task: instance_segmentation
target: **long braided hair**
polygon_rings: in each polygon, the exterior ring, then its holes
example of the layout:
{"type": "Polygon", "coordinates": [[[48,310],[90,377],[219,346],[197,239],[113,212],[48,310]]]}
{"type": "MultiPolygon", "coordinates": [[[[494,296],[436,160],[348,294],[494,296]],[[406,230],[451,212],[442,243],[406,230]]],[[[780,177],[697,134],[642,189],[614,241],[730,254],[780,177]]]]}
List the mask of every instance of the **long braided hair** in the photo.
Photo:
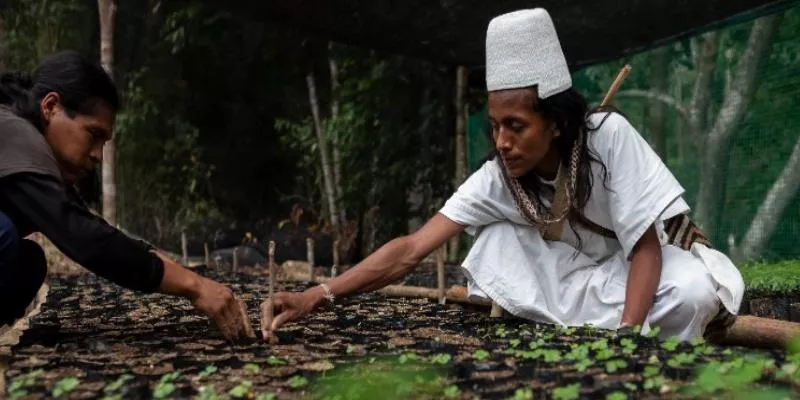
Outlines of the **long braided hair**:
{"type": "MultiPolygon", "coordinates": [[[[528,88],[535,93],[533,111],[542,115],[545,119],[555,123],[561,134],[552,141],[559,154],[561,162],[561,168],[567,171],[566,207],[562,210],[553,210],[543,204],[541,196],[541,183],[532,170],[524,176],[517,178],[510,177],[502,165],[503,175],[521,214],[530,224],[542,231],[548,225],[568,218],[570,226],[578,240],[578,249],[582,247],[580,235],[575,231],[573,218],[569,218],[569,213],[578,213],[582,215],[594,185],[591,163],[596,163],[601,167],[604,185],[607,189],[607,167],[587,145],[588,137],[605,122],[605,118],[596,126],[589,126],[588,118],[590,114],[607,110],[608,108],[589,110],[588,103],[582,95],[572,88],[544,99],[539,99],[536,95],[536,87],[528,88]]],[[[494,147],[486,160],[492,160],[499,156],[494,147]]],[[[495,144],[493,135],[489,132],[490,143],[495,144]]]]}

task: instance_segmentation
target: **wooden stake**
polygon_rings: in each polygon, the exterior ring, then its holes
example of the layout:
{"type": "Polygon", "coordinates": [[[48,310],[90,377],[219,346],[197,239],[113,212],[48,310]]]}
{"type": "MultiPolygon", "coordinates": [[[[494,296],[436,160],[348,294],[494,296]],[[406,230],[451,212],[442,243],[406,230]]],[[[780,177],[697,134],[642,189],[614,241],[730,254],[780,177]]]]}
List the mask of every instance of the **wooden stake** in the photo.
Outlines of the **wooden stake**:
{"type": "Polygon", "coordinates": [[[204,248],[205,262],[206,266],[210,266],[210,262],[211,262],[210,258],[210,254],[209,247],[207,242],[204,243],[204,248]]]}
{"type": "Polygon", "coordinates": [[[183,266],[188,265],[188,247],[186,234],[184,229],[181,232],[181,240],[182,258],[182,262],[183,266]]]}
{"type": "Polygon", "coordinates": [[[490,318],[497,318],[502,317],[503,313],[503,309],[496,303],[492,300],[491,305],[490,318]]]}
{"type": "Polygon", "coordinates": [[[631,66],[627,64],[620,70],[617,76],[602,102],[601,107],[609,105],[611,101],[620,87],[623,82],[631,71],[631,66]]]}
{"type": "Polygon", "coordinates": [[[308,279],[313,281],[314,277],[315,260],[314,259],[314,242],[313,238],[307,238],[306,242],[307,244],[307,257],[309,264],[308,279]]]}
{"type": "Polygon", "coordinates": [[[234,273],[237,271],[238,267],[238,246],[233,248],[233,260],[232,269],[234,273]]]}
{"type": "Polygon", "coordinates": [[[335,277],[338,275],[339,259],[339,252],[338,248],[339,244],[339,240],[335,240],[333,244],[333,264],[331,270],[331,277],[335,277]]]}
{"type": "Polygon", "coordinates": [[[271,327],[274,315],[273,314],[273,301],[276,289],[277,283],[276,265],[274,261],[276,246],[274,241],[270,241],[268,247],[268,262],[269,278],[268,301],[266,312],[262,312],[262,318],[261,322],[262,328],[262,332],[270,332],[269,337],[265,337],[264,340],[266,340],[271,344],[276,344],[278,341],[277,337],[271,331],[271,327]]]}
{"type": "Polygon", "coordinates": [[[444,246],[437,249],[437,279],[439,295],[439,300],[440,304],[445,304],[446,299],[445,294],[445,279],[444,250],[444,246]]]}

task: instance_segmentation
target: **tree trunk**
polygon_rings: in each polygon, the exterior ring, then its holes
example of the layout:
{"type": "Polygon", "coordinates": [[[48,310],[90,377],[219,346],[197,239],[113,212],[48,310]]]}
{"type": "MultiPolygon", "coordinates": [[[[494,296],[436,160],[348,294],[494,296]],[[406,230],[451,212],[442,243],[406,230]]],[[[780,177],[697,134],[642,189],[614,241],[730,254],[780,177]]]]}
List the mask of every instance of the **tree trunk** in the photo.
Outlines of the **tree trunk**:
{"type": "MultiPolygon", "coordinates": [[[[336,197],[337,208],[339,209],[339,217],[342,224],[346,219],[346,211],[342,204],[343,198],[342,176],[341,167],[341,147],[339,133],[339,129],[334,130],[332,150],[333,160],[334,188],[336,197]]],[[[336,121],[339,116],[339,95],[338,91],[339,85],[339,77],[338,66],[332,55],[329,55],[329,62],[331,85],[331,120],[336,121]]]]}
{"type": "Polygon", "coordinates": [[[741,251],[737,261],[750,261],[760,256],[776,227],[781,216],[800,188],[800,139],[799,137],[786,165],[777,179],[772,186],[759,208],[740,245],[741,251]]]}
{"type": "Polygon", "coordinates": [[[705,134],[706,125],[705,121],[710,99],[711,92],[709,87],[716,64],[717,53],[719,37],[719,33],[715,31],[703,35],[700,40],[699,49],[693,49],[696,72],[690,103],[688,108],[689,118],[689,124],[692,131],[690,133],[692,136],[705,134]]]}
{"type": "MultiPolygon", "coordinates": [[[[455,165],[454,188],[458,188],[466,179],[467,173],[466,146],[466,101],[465,101],[467,86],[467,72],[466,67],[458,66],[457,70],[455,105],[456,113],[456,127],[455,131],[456,135],[455,148],[455,165]]],[[[453,262],[458,262],[460,239],[460,235],[455,235],[450,242],[450,250],[448,253],[448,261],[453,262]]]]}
{"type": "MultiPolygon", "coordinates": [[[[115,144],[113,139],[106,143],[103,150],[102,171],[102,191],[103,205],[102,209],[103,217],[109,224],[116,225],[116,193],[115,170],[115,144]]],[[[100,28],[100,44],[101,62],[105,70],[113,79],[114,51],[114,25],[116,10],[116,6],[113,0],[98,0],[98,5],[100,28]]]]}
{"type": "Polygon", "coordinates": [[[759,19],[754,22],[747,45],[736,66],[733,84],[728,84],[724,99],[713,126],[706,139],[701,164],[701,178],[695,210],[696,223],[708,233],[712,232],[722,208],[720,196],[724,188],[724,174],[732,136],[738,126],[744,118],[757,85],[757,70],[768,51],[772,35],[778,25],[779,15],[770,15],[759,19]]]}
{"type": "Polygon", "coordinates": [[[331,225],[335,236],[339,235],[339,228],[338,211],[336,205],[336,195],[334,189],[332,166],[330,160],[327,144],[321,121],[319,110],[319,105],[315,81],[313,73],[309,73],[306,77],[309,95],[310,106],[315,128],[322,167],[324,185],[331,225]]]}
{"type": "Polygon", "coordinates": [[[6,65],[5,65],[7,46],[5,36],[5,23],[4,19],[2,15],[0,15],[0,73],[6,72],[6,65]]]}
{"type": "MultiPolygon", "coordinates": [[[[658,155],[666,162],[667,158],[666,137],[664,130],[665,122],[665,109],[663,103],[656,101],[651,101],[648,108],[648,115],[651,144],[658,155]]],[[[662,47],[654,51],[651,60],[651,70],[650,85],[652,90],[658,93],[665,93],[667,89],[667,85],[669,58],[668,47],[662,47]]]]}

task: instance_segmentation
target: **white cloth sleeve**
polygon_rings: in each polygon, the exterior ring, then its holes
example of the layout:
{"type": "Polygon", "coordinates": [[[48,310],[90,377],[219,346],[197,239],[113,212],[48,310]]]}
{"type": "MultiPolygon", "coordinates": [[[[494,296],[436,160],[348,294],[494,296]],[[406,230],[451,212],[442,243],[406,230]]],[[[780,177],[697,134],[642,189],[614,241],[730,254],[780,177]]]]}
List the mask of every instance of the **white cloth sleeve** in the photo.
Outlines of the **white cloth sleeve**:
{"type": "MultiPolygon", "coordinates": [[[[618,114],[610,114],[599,130],[590,133],[590,143],[607,168],[609,193],[609,213],[614,230],[618,237],[626,258],[630,257],[634,247],[647,229],[657,221],[673,216],[678,213],[687,211],[688,207],[681,197],[685,190],[651,147],[625,118],[618,114]]],[[[598,122],[606,115],[593,116],[598,122]]]]}
{"type": "Polygon", "coordinates": [[[467,227],[465,232],[474,236],[478,228],[496,222],[510,219],[520,223],[521,218],[511,195],[504,182],[496,160],[489,160],[468,178],[446,202],[439,212],[449,219],[459,224],[467,227]]]}

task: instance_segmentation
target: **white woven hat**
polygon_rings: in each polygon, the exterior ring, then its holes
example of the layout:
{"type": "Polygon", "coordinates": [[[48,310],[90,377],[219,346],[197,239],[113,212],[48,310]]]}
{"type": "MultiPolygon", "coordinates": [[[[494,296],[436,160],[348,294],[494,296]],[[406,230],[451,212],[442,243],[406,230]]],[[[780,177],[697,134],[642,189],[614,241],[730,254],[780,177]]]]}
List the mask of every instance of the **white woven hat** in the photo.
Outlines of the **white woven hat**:
{"type": "Polygon", "coordinates": [[[515,11],[498,16],[491,20],[487,29],[486,44],[486,82],[488,91],[522,88],[537,85],[539,98],[543,99],[569,89],[572,84],[571,76],[552,20],[548,12],[541,8],[515,11]]]}

